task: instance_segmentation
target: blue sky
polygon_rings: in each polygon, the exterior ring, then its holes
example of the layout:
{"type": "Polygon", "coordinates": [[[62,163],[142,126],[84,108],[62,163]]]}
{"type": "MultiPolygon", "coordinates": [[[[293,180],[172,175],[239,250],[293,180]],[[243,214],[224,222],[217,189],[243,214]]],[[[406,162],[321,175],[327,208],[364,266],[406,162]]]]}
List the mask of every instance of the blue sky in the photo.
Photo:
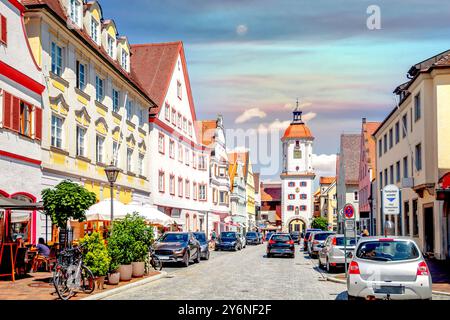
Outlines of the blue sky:
{"type": "MultiPolygon", "coordinates": [[[[214,118],[219,113],[223,114],[227,128],[257,129],[266,128],[282,128],[291,118],[291,110],[298,96],[315,139],[315,154],[337,154],[339,146],[339,135],[344,132],[360,132],[362,116],[374,121],[382,121],[394,106],[392,91],[398,85],[406,81],[406,73],[411,65],[450,48],[450,2],[438,0],[383,0],[225,0],[151,0],[109,0],[101,1],[104,17],[115,19],[120,35],[126,35],[132,43],[161,42],[179,40],[184,42],[198,119],[214,118]],[[370,30],[366,27],[367,9],[371,5],[378,5],[381,11],[381,30],[370,30]],[[235,122],[243,113],[250,109],[243,121],[235,122]]],[[[331,170],[331,162],[317,163],[324,173],[331,170]]]]}

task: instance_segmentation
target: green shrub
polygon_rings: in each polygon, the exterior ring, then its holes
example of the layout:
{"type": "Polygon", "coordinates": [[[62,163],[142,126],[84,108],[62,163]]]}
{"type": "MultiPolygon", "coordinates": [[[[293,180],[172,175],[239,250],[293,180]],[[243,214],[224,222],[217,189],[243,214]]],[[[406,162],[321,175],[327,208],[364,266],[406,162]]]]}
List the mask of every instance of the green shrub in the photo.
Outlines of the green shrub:
{"type": "Polygon", "coordinates": [[[322,231],[327,231],[328,229],[328,220],[323,217],[318,217],[314,219],[312,223],[312,228],[319,229],[324,230],[322,231]]]}
{"type": "Polygon", "coordinates": [[[98,232],[95,232],[90,235],[86,235],[83,239],[80,240],[80,244],[83,245],[83,261],[86,266],[91,270],[94,276],[105,276],[108,272],[110,268],[111,258],[109,254],[103,238],[98,232]]]}

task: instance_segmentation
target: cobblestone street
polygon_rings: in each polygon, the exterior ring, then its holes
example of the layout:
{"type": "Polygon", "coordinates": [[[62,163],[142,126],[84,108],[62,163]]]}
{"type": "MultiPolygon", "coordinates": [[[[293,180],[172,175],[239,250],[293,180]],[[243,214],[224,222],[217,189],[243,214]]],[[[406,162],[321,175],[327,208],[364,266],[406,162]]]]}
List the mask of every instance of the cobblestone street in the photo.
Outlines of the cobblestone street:
{"type": "Polygon", "coordinates": [[[241,251],[235,252],[212,252],[210,261],[203,261],[197,265],[192,265],[187,268],[175,268],[171,266],[163,270],[169,271],[169,277],[107,298],[117,300],[136,299],[212,299],[216,300],[227,299],[231,300],[236,299],[273,299],[277,300],[296,299],[318,299],[323,300],[346,299],[346,285],[324,281],[324,277],[312,261],[296,248],[296,258],[265,258],[265,252],[266,244],[257,246],[249,246],[241,251]]]}

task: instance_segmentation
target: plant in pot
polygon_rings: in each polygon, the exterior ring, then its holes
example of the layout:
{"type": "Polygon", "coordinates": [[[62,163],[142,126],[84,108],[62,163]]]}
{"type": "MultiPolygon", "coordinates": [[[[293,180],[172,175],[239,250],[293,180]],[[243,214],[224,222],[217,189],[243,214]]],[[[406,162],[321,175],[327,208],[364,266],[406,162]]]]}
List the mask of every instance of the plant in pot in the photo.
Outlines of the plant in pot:
{"type": "Polygon", "coordinates": [[[135,240],[132,234],[130,227],[130,223],[131,215],[128,215],[124,218],[126,219],[114,221],[112,225],[111,234],[108,240],[108,249],[110,253],[113,257],[113,261],[119,265],[117,270],[120,274],[120,281],[129,281],[132,277],[132,273],[133,251],[130,249],[134,247],[135,240]]]}
{"type": "Polygon", "coordinates": [[[108,251],[111,258],[110,266],[109,267],[108,280],[108,284],[113,285],[117,285],[120,281],[120,274],[119,270],[120,262],[119,264],[120,258],[120,251],[118,247],[113,245],[110,245],[110,243],[108,243],[108,251]]]}
{"type": "Polygon", "coordinates": [[[91,270],[97,282],[97,288],[103,289],[105,277],[110,267],[111,258],[107,249],[105,242],[100,233],[95,232],[90,235],[86,235],[85,237],[80,240],[80,244],[84,247],[83,254],[83,261],[86,266],[91,270]]]}
{"type": "Polygon", "coordinates": [[[130,249],[132,253],[133,257],[132,266],[133,269],[132,274],[133,277],[142,277],[145,273],[145,262],[149,255],[149,249],[151,245],[153,238],[153,228],[147,225],[146,224],[144,219],[136,214],[135,214],[130,217],[129,224],[129,229],[134,240],[134,244],[130,249]]]}

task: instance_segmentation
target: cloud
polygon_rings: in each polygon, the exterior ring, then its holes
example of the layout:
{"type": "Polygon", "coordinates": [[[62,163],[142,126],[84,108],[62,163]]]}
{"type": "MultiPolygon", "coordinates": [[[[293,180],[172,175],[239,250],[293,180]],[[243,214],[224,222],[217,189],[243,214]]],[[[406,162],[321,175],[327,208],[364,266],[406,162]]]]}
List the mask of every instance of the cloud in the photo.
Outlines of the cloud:
{"type": "Polygon", "coordinates": [[[256,107],[256,108],[247,109],[247,110],[243,112],[240,116],[236,118],[235,123],[237,124],[241,124],[246,122],[253,118],[258,118],[262,119],[266,117],[267,115],[265,112],[256,107]]]}
{"type": "Polygon", "coordinates": [[[236,27],[236,32],[239,36],[243,36],[243,35],[247,34],[248,30],[248,27],[246,25],[242,24],[236,27]]]}
{"type": "Polygon", "coordinates": [[[320,154],[322,155],[313,154],[312,159],[313,167],[316,173],[317,177],[324,176],[335,176],[336,172],[336,155],[332,155],[320,154]]]}
{"type": "Polygon", "coordinates": [[[281,121],[278,119],[276,119],[276,120],[270,123],[263,123],[259,125],[257,130],[259,134],[263,133],[267,133],[271,131],[277,131],[286,130],[286,128],[290,125],[291,121],[290,120],[286,121],[281,121]]]}
{"type": "Polygon", "coordinates": [[[317,114],[313,112],[309,112],[307,113],[302,115],[302,119],[304,122],[308,122],[314,119],[315,117],[316,119],[317,114]]]}

